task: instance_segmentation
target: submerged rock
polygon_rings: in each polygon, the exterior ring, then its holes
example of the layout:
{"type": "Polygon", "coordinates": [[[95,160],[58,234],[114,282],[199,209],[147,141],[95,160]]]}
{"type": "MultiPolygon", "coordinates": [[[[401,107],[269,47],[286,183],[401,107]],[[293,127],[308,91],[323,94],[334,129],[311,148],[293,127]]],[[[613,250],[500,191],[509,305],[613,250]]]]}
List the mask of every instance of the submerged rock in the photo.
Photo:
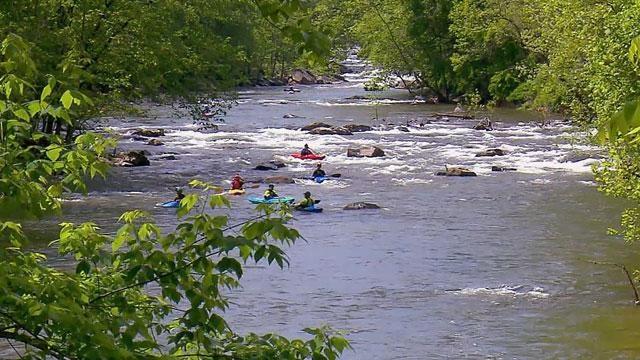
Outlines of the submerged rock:
{"type": "Polygon", "coordinates": [[[562,157],[559,161],[564,163],[569,162],[575,163],[576,162],[580,162],[585,160],[592,159],[598,160],[602,158],[602,156],[601,155],[594,152],[582,151],[577,151],[572,153],[571,153],[562,157]]]}
{"type": "Polygon", "coordinates": [[[290,114],[285,114],[283,117],[283,118],[288,119],[300,118],[304,118],[303,116],[299,116],[294,114],[288,113],[290,114]]]}
{"type": "Polygon", "coordinates": [[[358,148],[360,149],[352,148],[347,149],[347,157],[381,157],[385,156],[384,151],[380,148],[376,146],[367,146],[369,147],[358,148]]]}
{"type": "Polygon", "coordinates": [[[492,166],[491,170],[495,172],[515,171],[517,171],[517,169],[516,168],[500,166],[492,166]]]}
{"type": "Polygon", "coordinates": [[[347,205],[342,209],[347,210],[353,210],[372,209],[380,209],[380,206],[376,204],[372,203],[362,202],[357,202],[350,204],[347,205]]]}
{"type": "Polygon", "coordinates": [[[163,129],[141,129],[143,128],[132,131],[132,135],[134,135],[148,137],[157,137],[164,136],[165,134],[165,130],[163,129]]]}
{"type": "Polygon", "coordinates": [[[273,171],[278,170],[279,167],[274,164],[268,163],[262,163],[264,164],[260,164],[254,167],[254,170],[263,171],[273,171]]]}
{"type": "Polygon", "coordinates": [[[478,175],[474,172],[466,168],[460,167],[447,167],[446,166],[445,171],[440,171],[436,173],[436,176],[453,176],[470,177],[474,177],[478,175]]]}
{"type": "Polygon", "coordinates": [[[496,149],[488,149],[484,151],[480,152],[475,155],[477,157],[485,157],[502,156],[506,155],[506,151],[503,150],[498,148],[494,148],[496,149]]]}
{"type": "Polygon", "coordinates": [[[150,162],[146,156],[144,151],[130,151],[128,152],[121,152],[112,157],[111,161],[114,166],[130,167],[145,166],[149,166],[150,162]]]}
{"type": "Polygon", "coordinates": [[[147,143],[147,145],[156,146],[160,146],[165,144],[163,142],[159,140],[154,138],[155,139],[150,139],[147,143]]]}
{"type": "Polygon", "coordinates": [[[398,126],[396,129],[399,131],[403,132],[407,132],[407,133],[411,131],[405,126],[398,126]]]}
{"type": "Polygon", "coordinates": [[[286,176],[275,176],[271,177],[268,177],[262,180],[261,182],[269,184],[290,184],[295,183],[294,179],[292,177],[286,176]]]}

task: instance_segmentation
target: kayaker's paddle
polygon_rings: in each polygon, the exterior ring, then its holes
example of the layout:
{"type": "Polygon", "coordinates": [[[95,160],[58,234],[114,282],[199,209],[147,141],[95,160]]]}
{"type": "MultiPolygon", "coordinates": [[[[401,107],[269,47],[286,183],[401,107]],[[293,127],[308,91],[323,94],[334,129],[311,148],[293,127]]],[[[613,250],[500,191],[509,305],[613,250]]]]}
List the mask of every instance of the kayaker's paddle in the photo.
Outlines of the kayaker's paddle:
{"type": "Polygon", "coordinates": [[[244,187],[247,188],[259,188],[260,186],[260,184],[249,184],[248,186],[246,183],[244,187]]]}
{"type": "Polygon", "coordinates": [[[341,174],[339,173],[334,174],[330,175],[330,177],[336,178],[340,178],[341,176],[341,174]]]}
{"type": "Polygon", "coordinates": [[[320,203],[321,200],[314,200],[315,205],[316,204],[320,203]]]}

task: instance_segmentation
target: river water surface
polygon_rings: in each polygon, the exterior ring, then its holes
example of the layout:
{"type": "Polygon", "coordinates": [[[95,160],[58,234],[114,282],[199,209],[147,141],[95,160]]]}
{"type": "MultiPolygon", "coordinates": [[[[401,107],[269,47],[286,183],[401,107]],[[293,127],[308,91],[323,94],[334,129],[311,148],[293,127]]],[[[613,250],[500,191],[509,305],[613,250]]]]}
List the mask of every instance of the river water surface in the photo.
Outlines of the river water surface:
{"type": "MultiPolygon", "coordinates": [[[[536,114],[504,109],[493,113],[495,132],[473,131],[474,120],[434,119],[433,112],[453,111],[451,106],[416,104],[408,93],[397,90],[375,94],[384,100],[356,99],[352,96],[368,96],[358,81],[334,85],[300,86],[301,92],[290,94],[277,87],[244,89],[217,133],[200,133],[187,116],[177,116],[166,106],[151,107],[147,118],[110,119],[108,126],[122,133],[137,127],[166,127],[165,146],[151,147],[123,138],[122,148],[145,149],[152,153],[150,167],[113,169],[110,179],[95,183],[90,195],[65,201],[65,221],[97,221],[105,231],[113,231],[120,212],[134,208],[148,209],[167,230],[176,224],[175,210],[154,208],[154,204],[172,197],[170,188],[196,178],[224,184],[236,171],[249,179],[273,175],[306,176],[315,165],[288,157],[307,142],[313,150],[329,155],[323,164],[328,173],[342,173],[342,179],[318,184],[305,181],[276,187],[279,194],[299,197],[308,189],[321,203],[325,213],[298,215],[293,224],[306,238],[287,249],[291,263],[289,268],[250,266],[242,280],[243,287],[229,294],[233,304],[226,317],[237,331],[278,332],[288,336],[305,336],[300,329],[326,324],[345,331],[356,351],[346,353],[344,359],[453,359],[628,358],[640,357],[640,318],[624,275],[617,268],[593,264],[593,260],[633,263],[636,259],[620,239],[605,236],[607,227],[615,226],[622,205],[597,193],[590,173],[591,157],[575,158],[575,153],[594,150],[577,143],[567,124],[558,121],[540,128],[536,114]],[[296,129],[315,120],[337,125],[351,123],[375,125],[377,130],[348,136],[312,136],[296,129]],[[388,154],[378,159],[346,158],[347,147],[376,144],[388,154]],[[464,165],[480,174],[474,178],[437,177],[433,174],[447,165],[464,165]],[[251,169],[257,164],[274,158],[285,162],[287,167],[266,175],[251,169]],[[381,210],[344,211],[342,206],[359,200],[380,204],[381,210]],[[475,153],[496,146],[509,152],[505,157],[477,158],[475,153]],[[491,165],[515,167],[516,172],[491,172],[491,165]],[[410,126],[407,133],[394,127],[409,122],[423,126],[410,126]],[[175,155],[175,161],[161,159],[166,153],[175,155]],[[305,118],[284,119],[289,112],[305,118]]],[[[233,219],[247,219],[255,212],[243,197],[233,198],[233,219]]],[[[57,218],[35,223],[31,230],[47,240],[55,236],[57,218]]],[[[52,257],[63,265],[70,260],[52,257]]]]}

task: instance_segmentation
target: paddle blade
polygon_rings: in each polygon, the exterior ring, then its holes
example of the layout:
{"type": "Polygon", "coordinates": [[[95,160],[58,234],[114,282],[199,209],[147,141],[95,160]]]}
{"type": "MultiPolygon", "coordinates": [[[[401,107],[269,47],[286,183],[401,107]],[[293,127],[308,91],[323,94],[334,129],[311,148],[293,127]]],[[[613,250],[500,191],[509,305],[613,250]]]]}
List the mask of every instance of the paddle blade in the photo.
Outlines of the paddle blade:
{"type": "Polygon", "coordinates": [[[341,177],[341,174],[339,173],[334,174],[330,175],[330,177],[339,178],[341,177]]]}

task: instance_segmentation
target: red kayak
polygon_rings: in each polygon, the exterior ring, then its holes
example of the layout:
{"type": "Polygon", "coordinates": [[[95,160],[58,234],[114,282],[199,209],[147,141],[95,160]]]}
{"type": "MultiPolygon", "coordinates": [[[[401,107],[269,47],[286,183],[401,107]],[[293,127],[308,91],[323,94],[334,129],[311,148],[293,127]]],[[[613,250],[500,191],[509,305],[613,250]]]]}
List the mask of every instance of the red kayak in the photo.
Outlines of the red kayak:
{"type": "Polygon", "coordinates": [[[295,154],[291,154],[291,156],[298,159],[309,160],[322,160],[327,156],[323,155],[312,154],[306,155],[302,155],[299,153],[293,153],[295,154]]]}

